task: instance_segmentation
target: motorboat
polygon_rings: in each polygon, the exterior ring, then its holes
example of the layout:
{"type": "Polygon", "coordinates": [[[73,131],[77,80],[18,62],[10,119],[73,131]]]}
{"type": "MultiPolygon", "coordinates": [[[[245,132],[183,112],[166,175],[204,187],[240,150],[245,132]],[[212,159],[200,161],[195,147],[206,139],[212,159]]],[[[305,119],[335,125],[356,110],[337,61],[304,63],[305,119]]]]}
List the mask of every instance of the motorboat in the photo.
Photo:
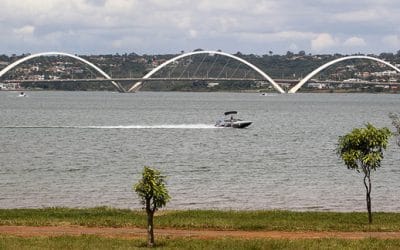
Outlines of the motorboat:
{"type": "Polygon", "coordinates": [[[27,95],[23,92],[19,92],[21,93],[17,96],[20,97],[26,97],[27,95]]]}
{"type": "Polygon", "coordinates": [[[225,127],[240,128],[244,128],[252,124],[252,121],[249,121],[238,119],[236,116],[238,112],[236,111],[228,111],[224,113],[224,117],[223,117],[216,121],[215,127],[225,127]]]}

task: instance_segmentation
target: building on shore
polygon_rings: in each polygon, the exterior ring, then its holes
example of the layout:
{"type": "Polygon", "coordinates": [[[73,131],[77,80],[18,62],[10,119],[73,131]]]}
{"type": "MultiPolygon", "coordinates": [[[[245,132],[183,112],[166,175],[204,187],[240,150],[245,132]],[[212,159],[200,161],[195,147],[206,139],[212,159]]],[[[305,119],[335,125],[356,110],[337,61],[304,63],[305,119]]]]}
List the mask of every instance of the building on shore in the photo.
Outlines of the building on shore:
{"type": "Polygon", "coordinates": [[[20,90],[21,88],[20,84],[18,83],[0,83],[0,90],[20,90]]]}

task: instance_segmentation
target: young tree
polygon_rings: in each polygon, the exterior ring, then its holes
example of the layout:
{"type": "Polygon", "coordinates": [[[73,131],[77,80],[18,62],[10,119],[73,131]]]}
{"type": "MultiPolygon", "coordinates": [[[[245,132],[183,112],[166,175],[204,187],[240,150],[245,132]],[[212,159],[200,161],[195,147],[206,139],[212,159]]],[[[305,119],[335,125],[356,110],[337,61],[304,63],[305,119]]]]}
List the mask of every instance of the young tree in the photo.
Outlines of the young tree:
{"type": "Polygon", "coordinates": [[[397,145],[400,146],[400,116],[399,118],[398,114],[394,113],[390,113],[389,116],[390,117],[392,121],[392,125],[396,128],[396,132],[395,134],[397,138],[397,145]]]}
{"type": "Polygon", "coordinates": [[[368,214],[368,219],[370,224],[372,223],[371,200],[371,171],[375,170],[381,166],[381,162],[383,158],[383,152],[387,146],[389,137],[392,135],[388,128],[377,129],[372,125],[368,123],[365,128],[358,128],[354,129],[349,133],[343,136],[339,137],[337,152],[344,162],[348,169],[353,169],[358,172],[362,171],[364,174],[364,183],[366,190],[366,198],[368,214]]]}
{"type": "Polygon", "coordinates": [[[168,191],[165,185],[165,177],[161,175],[160,171],[148,167],[144,167],[142,174],[142,179],[138,183],[134,185],[134,190],[139,196],[143,205],[146,210],[147,216],[147,229],[148,241],[147,243],[149,247],[154,247],[153,219],[155,211],[160,208],[166,205],[170,198],[168,191]]]}

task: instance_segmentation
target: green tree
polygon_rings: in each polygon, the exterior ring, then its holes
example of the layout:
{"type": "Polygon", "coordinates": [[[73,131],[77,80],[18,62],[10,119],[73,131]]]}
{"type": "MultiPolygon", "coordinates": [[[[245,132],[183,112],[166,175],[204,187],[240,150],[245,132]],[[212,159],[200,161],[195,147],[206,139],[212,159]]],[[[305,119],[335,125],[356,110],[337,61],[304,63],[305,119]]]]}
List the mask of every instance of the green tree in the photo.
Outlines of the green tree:
{"type": "Polygon", "coordinates": [[[148,167],[144,167],[142,174],[142,179],[138,183],[134,185],[134,189],[140,198],[142,203],[143,204],[147,214],[147,231],[148,239],[147,243],[149,247],[153,247],[154,245],[153,217],[156,210],[166,205],[170,198],[168,191],[165,185],[165,178],[160,171],[148,167]]]}
{"type": "Polygon", "coordinates": [[[306,54],[307,53],[303,50],[302,50],[298,52],[298,55],[301,56],[305,56],[306,54]]]}
{"type": "Polygon", "coordinates": [[[366,190],[366,198],[368,214],[368,220],[371,225],[372,221],[371,200],[371,171],[375,170],[381,166],[381,162],[383,158],[383,152],[387,146],[389,137],[391,136],[390,130],[386,127],[379,129],[368,123],[365,128],[358,128],[354,129],[349,133],[343,136],[340,136],[338,141],[337,152],[344,162],[348,169],[353,169],[358,172],[362,171],[364,174],[364,183],[366,190]]]}
{"type": "Polygon", "coordinates": [[[395,134],[397,138],[397,145],[400,146],[400,116],[399,118],[398,114],[394,113],[390,113],[389,116],[390,117],[392,121],[392,125],[396,128],[396,132],[395,134]]]}

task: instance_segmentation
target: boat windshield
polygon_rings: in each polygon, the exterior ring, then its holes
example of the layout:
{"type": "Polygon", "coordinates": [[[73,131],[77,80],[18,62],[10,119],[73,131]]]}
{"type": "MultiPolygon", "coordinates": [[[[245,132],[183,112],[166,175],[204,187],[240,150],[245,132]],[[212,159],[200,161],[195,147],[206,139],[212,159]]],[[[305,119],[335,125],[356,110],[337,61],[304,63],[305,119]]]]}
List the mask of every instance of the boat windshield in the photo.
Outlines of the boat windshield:
{"type": "Polygon", "coordinates": [[[224,113],[225,116],[230,115],[237,114],[237,111],[228,111],[224,113]]]}

